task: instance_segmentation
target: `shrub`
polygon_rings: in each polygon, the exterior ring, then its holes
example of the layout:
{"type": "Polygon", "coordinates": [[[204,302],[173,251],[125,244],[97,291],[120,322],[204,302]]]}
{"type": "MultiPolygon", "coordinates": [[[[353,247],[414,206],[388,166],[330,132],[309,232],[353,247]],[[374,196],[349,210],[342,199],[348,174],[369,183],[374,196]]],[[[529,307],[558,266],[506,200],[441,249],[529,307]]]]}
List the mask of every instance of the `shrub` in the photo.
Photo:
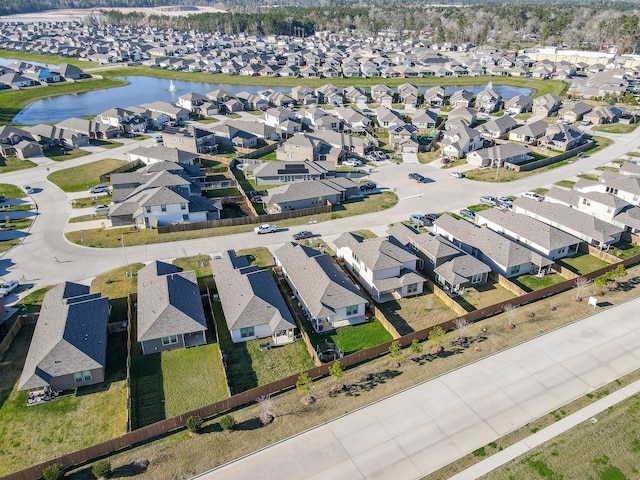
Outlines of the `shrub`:
{"type": "Polygon", "coordinates": [[[203,419],[201,417],[196,415],[197,416],[190,416],[186,421],[185,425],[187,430],[191,433],[199,433],[201,429],[203,423],[203,419]]]}
{"type": "Polygon", "coordinates": [[[106,460],[102,460],[95,463],[92,468],[92,474],[97,478],[95,479],[105,478],[111,474],[111,465],[109,461],[106,460]]]}
{"type": "Polygon", "coordinates": [[[233,416],[229,415],[224,415],[226,416],[221,417],[219,421],[220,427],[225,431],[232,431],[233,429],[236,424],[236,422],[233,416]]]}
{"type": "Polygon", "coordinates": [[[54,463],[45,468],[43,472],[43,476],[44,480],[59,480],[64,478],[65,473],[64,466],[60,463],[54,463]]]}
{"type": "Polygon", "coordinates": [[[313,382],[307,373],[303,371],[298,377],[296,384],[296,389],[299,393],[303,395],[303,402],[307,405],[313,403],[313,398],[311,395],[311,391],[313,387],[313,382]]]}

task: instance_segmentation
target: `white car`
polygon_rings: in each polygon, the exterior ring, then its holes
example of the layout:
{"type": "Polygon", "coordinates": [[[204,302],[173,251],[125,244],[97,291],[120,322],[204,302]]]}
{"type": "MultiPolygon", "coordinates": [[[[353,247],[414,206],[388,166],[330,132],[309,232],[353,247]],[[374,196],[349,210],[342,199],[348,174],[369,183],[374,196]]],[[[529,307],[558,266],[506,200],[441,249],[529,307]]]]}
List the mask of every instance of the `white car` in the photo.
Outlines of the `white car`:
{"type": "Polygon", "coordinates": [[[101,204],[94,206],[94,213],[101,213],[108,212],[110,209],[110,205],[101,204]]]}
{"type": "Polygon", "coordinates": [[[277,228],[275,225],[271,224],[264,224],[254,228],[254,232],[257,234],[261,234],[272,233],[276,232],[277,228]]]}
{"type": "Polygon", "coordinates": [[[522,193],[522,195],[520,196],[528,198],[541,202],[544,200],[544,197],[536,193],[531,191],[527,191],[527,192],[522,193]]]}
{"type": "Polygon", "coordinates": [[[4,298],[19,287],[19,285],[18,281],[13,280],[8,282],[4,284],[0,287],[0,298],[4,298]]]}
{"type": "Polygon", "coordinates": [[[31,194],[35,193],[35,190],[31,187],[28,185],[24,185],[21,187],[23,191],[27,194],[31,194]]]}
{"type": "Polygon", "coordinates": [[[358,167],[362,165],[362,161],[361,163],[358,159],[348,159],[344,161],[343,160],[343,165],[346,166],[354,167],[358,167]]]}
{"type": "Polygon", "coordinates": [[[450,175],[456,178],[463,178],[464,175],[460,172],[456,171],[452,171],[451,173],[450,171],[450,175]]]}

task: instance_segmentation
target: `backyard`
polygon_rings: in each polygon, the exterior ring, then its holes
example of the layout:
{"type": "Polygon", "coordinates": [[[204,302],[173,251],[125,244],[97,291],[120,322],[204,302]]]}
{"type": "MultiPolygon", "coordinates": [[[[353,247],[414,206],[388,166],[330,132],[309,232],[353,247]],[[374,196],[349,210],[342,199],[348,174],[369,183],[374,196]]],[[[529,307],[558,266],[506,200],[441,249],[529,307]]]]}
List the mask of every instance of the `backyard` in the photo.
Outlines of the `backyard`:
{"type": "Polygon", "coordinates": [[[522,288],[528,292],[551,286],[567,280],[567,279],[558,274],[548,274],[541,276],[526,274],[528,275],[523,275],[511,280],[522,288]]]}
{"type": "Polygon", "coordinates": [[[52,173],[48,176],[48,180],[50,181],[66,192],[78,192],[87,190],[92,186],[99,183],[100,176],[126,164],[127,162],[115,159],[105,159],[87,164],[56,171],[52,173]]]}
{"type": "Polygon", "coordinates": [[[425,293],[420,295],[403,298],[383,303],[377,305],[387,319],[396,329],[401,336],[430,327],[444,322],[457,316],[455,312],[447,307],[439,298],[425,288],[425,293]]]}
{"type": "Polygon", "coordinates": [[[453,298],[468,311],[472,311],[502,302],[516,297],[513,293],[503,287],[498,282],[490,281],[481,285],[476,285],[465,288],[465,293],[453,298]]]}
{"type": "Polygon", "coordinates": [[[586,274],[608,265],[610,264],[596,257],[586,253],[579,253],[572,257],[566,257],[560,260],[557,260],[556,263],[580,275],[586,274]]]}

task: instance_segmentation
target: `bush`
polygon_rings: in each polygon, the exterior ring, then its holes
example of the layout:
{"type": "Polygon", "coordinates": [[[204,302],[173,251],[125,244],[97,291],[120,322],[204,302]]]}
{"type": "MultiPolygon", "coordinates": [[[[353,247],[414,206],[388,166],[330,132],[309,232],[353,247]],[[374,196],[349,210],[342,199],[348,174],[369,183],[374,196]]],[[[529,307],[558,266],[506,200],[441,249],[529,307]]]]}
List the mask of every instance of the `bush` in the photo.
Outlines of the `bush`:
{"type": "Polygon", "coordinates": [[[233,430],[233,429],[236,424],[236,422],[232,415],[226,415],[222,417],[221,417],[219,421],[220,427],[225,431],[229,431],[233,430]]]}
{"type": "Polygon", "coordinates": [[[43,472],[43,476],[44,480],[59,480],[64,478],[65,473],[64,466],[59,463],[55,463],[45,468],[43,472]]]}
{"type": "Polygon", "coordinates": [[[92,468],[92,473],[97,479],[101,478],[105,478],[111,474],[111,465],[109,461],[105,460],[102,460],[95,463],[92,468]]]}
{"type": "Polygon", "coordinates": [[[191,433],[199,433],[201,429],[203,423],[203,419],[201,417],[196,415],[197,416],[190,416],[186,421],[185,425],[187,430],[191,433]]]}

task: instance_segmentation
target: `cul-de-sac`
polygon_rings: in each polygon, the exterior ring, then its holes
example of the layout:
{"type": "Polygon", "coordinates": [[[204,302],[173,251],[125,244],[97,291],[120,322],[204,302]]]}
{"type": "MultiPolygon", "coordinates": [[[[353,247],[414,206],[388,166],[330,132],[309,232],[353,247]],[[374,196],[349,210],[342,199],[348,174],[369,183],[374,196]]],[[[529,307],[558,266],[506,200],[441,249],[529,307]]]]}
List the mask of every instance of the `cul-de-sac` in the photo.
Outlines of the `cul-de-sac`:
{"type": "Polygon", "coordinates": [[[640,106],[640,8],[628,2],[564,1],[430,3],[423,0],[346,2],[193,2],[77,0],[60,4],[8,0],[0,11],[0,478],[10,480],[122,478],[215,480],[222,479],[630,479],[639,478],[640,344],[640,106]]]}

